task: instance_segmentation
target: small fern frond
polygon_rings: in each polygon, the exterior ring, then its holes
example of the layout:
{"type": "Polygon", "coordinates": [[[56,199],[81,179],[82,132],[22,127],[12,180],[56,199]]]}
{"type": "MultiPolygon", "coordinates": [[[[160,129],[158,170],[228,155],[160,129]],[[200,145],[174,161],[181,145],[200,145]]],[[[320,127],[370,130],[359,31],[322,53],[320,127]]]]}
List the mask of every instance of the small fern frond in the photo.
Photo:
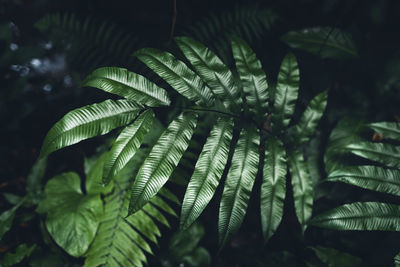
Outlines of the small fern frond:
{"type": "Polygon", "coordinates": [[[294,112],[296,101],[298,96],[299,82],[299,70],[296,58],[293,54],[286,55],[281,64],[280,71],[279,71],[277,84],[273,95],[274,97],[274,111],[272,117],[274,123],[278,129],[288,126],[291,118],[294,112]]]}
{"type": "Polygon", "coordinates": [[[399,216],[400,212],[400,206],[392,204],[373,202],[357,202],[355,203],[347,204],[325,212],[313,218],[310,222],[311,225],[337,230],[355,230],[370,231],[374,230],[389,231],[400,231],[400,220],[399,216]]]}
{"type": "Polygon", "coordinates": [[[180,222],[181,227],[185,229],[193,223],[201,213],[210,201],[214,194],[218,185],[228,159],[229,146],[233,133],[233,123],[232,119],[228,119],[220,118],[212,130],[197,161],[193,174],[187,187],[182,207],[180,222]]]}
{"type": "Polygon", "coordinates": [[[130,72],[126,69],[114,67],[104,67],[96,70],[85,79],[82,86],[89,86],[97,88],[113,94],[115,94],[138,103],[153,107],[163,105],[169,105],[170,101],[166,91],[144,77],[138,74],[130,72]]]}
{"type": "Polygon", "coordinates": [[[261,64],[252,50],[244,41],[236,37],[232,42],[232,49],[236,64],[237,71],[240,77],[241,84],[246,98],[246,102],[249,106],[250,111],[254,114],[262,117],[267,115],[267,111],[269,95],[268,86],[266,75],[262,68],[261,64]]]}
{"type": "Polygon", "coordinates": [[[161,188],[167,181],[187,148],[195,128],[197,120],[197,114],[193,113],[183,113],[171,123],[158,140],[157,142],[139,170],[132,186],[129,214],[131,214],[137,211],[147,203],[161,188]]]}
{"type": "Polygon", "coordinates": [[[125,100],[107,100],[103,102],[82,107],[74,110],[68,113],[52,127],[46,136],[40,153],[40,159],[57,150],[95,136],[105,134],[116,128],[126,125],[132,121],[143,107],[141,105],[125,100]]]}
{"type": "Polygon", "coordinates": [[[244,218],[258,169],[259,155],[258,153],[259,137],[253,129],[248,129],[244,128],[241,132],[233,156],[232,161],[226,180],[220,205],[218,222],[219,246],[222,247],[239,228],[244,218]]]}
{"type": "Polygon", "coordinates": [[[286,191],[286,176],[287,170],[286,157],[286,153],[282,143],[280,140],[271,137],[266,140],[265,154],[263,170],[263,176],[261,188],[261,222],[265,242],[275,233],[282,219],[284,203],[286,191]]]}

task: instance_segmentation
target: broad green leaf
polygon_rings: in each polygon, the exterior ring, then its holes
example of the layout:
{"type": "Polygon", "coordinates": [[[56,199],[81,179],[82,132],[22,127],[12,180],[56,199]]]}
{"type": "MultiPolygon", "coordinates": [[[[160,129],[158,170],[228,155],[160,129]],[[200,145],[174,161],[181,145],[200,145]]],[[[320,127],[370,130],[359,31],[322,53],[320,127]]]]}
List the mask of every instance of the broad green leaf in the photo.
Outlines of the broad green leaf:
{"type": "Polygon", "coordinates": [[[16,249],[15,253],[10,252],[4,255],[3,259],[0,261],[0,265],[3,266],[14,266],[19,263],[25,258],[29,257],[36,247],[36,245],[35,244],[29,247],[25,244],[20,244],[16,249]]]}
{"type": "Polygon", "coordinates": [[[232,40],[232,47],[233,55],[235,59],[236,63],[236,67],[239,74],[242,85],[246,98],[246,102],[249,106],[251,111],[255,114],[267,114],[266,110],[268,106],[268,97],[269,99],[268,85],[266,75],[262,68],[261,64],[252,50],[242,39],[236,38],[232,40]]]}
{"type": "Polygon", "coordinates": [[[298,94],[299,84],[299,70],[296,58],[293,54],[289,53],[290,54],[286,55],[281,64],[277,83],[274,94],[274,111],[272,114],[272,119],[274,124],[281,130],[289,124],[292,115],[293,115],[298,94]]]}
{"type": "Polygon", "coordinates": [[[220,205],[218,222],[219,246],[222,247],[239,228],[244,218],[255,179],[257,174],[259,158],[258,150],[259,140],[259,136],[255,133],[253,129],[242,129],[234,153],[229,171],[226,180],[220,205]]]}
{"type": "Polygon", "coordinates": [[[230,119],[220,118],[210,133],[197,162],[194,171],[187,188],[184,199],[180,219],[180,224],[181,228],[185,228],[191,225],[198,217],[210,201],[212,198],[218,185],[228,159],[229,147],[233,132],[233,121],[230,119]]]}
{"type": "Polygon", "coordinates": [[[315,226],[337,230],[355,230],[370,231],[374,230],[385,231],[400,231],[400,206],[392,204],[373,202],[354,202],[356,203],[347,204],[322,213],[313,218],[309,223],[315,226]]]}
{"type": "Polygon", "coordinates": [[[323,266],[334,267],[355,267],[360,266],[361,262],[362,262],[360,258],[354,256],[347,253],[341,252],[335,249],[325,247],[317,246],[315,247],[311,247],[311,248],[322,263],[326,265],[323,266]]]}
{"type": "Polygon", "coordinates": [[[295,208],[298,219],[302,228],[302,233],[306,230],[308,222],[312,214],[313,198],[313,185],[312,180],[309,174],[302,154],[300,153],[292,152],[288,154],[288,163],[291,176],[291,181],[292,185],[295,208]]]}
{"type": "Polygon", "coordinates": [[[82,256],[87,250],[90,244],[93,240],[99,224],[99,220],[102,213],[102,202],[99,195],[83,195],[80,186],[80,178],[76,173],[71,172],[58,175],[48,181],[45,187],[46,198],[40,202],[37,211],[40,213],[47,213],[46,222],[46,228],[56,243],[72,256],[77,257],[82,256]]]}
{"type": "Polygon", "coordinates": [[[396,122],[379,122],[375,123],[371,123],[367,125],[367,126],[371,128],[378,133],[382,135],[384,139],[389,139],[400,140],[400,123],[396,122]]]}
{"type": "Polygon", "coordinates": [[[158,140],[158,141],[142,165],[136,177],[132,186],[129,213],[130,214],[134,213],[146,204],[161,188],[167,181],[178,163],[184,152],[187,148],[195,127],[196,127],[197,115],[193,113],[182,113],[171,123],[158,140]]]}
{"type": "Polygon", "coordinates": [[[122,132],[120,133],[112,147],[110,152],[109,152],[104,164],[103,179],[103,183],[108,184],[117,173],[125,166],[134,155],[139,148],[147,132],[149,131],[153,121],[154,116],[154,112],[149,109],[140,114],[138,118],[130,125],[124,128],[122,132]]]}
{"type": "Polygon", "coordinates": [[[68,113],[50,129],[44,141],[40,155],[40,159],[55,151],[64,147],[72,145],[89,138],[99,135],[105,134],[118,127],[124,126],[130,122],[135,118],[142,107],[135,103],[125,100],[106,100],[106,101],[76,109],[68,113]]]}
{"type": "Polygon", "coordinates": [[[268,138],[266,141],[265,154],[263,170],[263,176],[261,188],[261,223],[265,242],[274,234],[282,219],[283,214],[284,202],[286,191],[286,174],[287,170],[285,150],[281,141],[275,138],[268,138]]]}
{"type": "Polygon", "coordinates": [[[353,57],[358,55],[356,46],[350,34],[337,28],[325,27],[316,27],[312,28],[308,28],[297,31],[291,31],[281,37],[282,41],[293,48],[303,50],[322,57],[323,58],[328,58],[339,59],[353,57]]]}
{"type": "Polygon", "coordinates": [[[138,51],[134,54],[137,57],[162,78],[174,89],[187,98],[199,104],[203,104],[208,106],[213,104],[214,100],[212,92],[200,78],[197,74],[192,71],[186,64],[179,60],[169,53],[150,48],[145,48],[138,51]]]}
{"type": "Polygon", "coordinates": [[[360,140],[358,133],[363,126],[363,121],[358,119],[350,118],[345,118],[340,120],[336,126],[332,131],[329,137],[328,144],[325,152],[324,159],[325,168],[327,173],[329,173],[344,166],[346,162],[343,159],[343,154],[346,152],[345,147],[350,144],[356,142],[360,140]]]}
{"type": "Polygon", "coordinates": [[[374,161],[381,163],[390,167],[400,168],[400,146],[396,146],[389,144],[383,143],[361,142],[350,144],[345,147],[350,152],[361,157],[374,161]]]}
{"type": "Polygon", "coordinates": [[[220,97],[226,108],[233,106],[234,108],[238,109],[238,105],[240,105],[242,101],[240,97],[240,90],[236,83],[232,72],[212,51],[202,44],[188,37],[176,37],[175,40],[182,52],[193,66],[201,78],[205,81],[216,96],[220,97]]]}
{"type": "Polygon", "coordinates": [[[341,182],[376,191],[400,196],[400,171],[391,169],[385,169],[380,167],[372,166],[353,166],[333,171],[328,177],[326,181],[335,182],[341,182]]]}
{"type": "Polygon", "coordinates": [[[313,98],[302,115],[299,122],[295,127],[296,143],[301,145],[306,143],[309,139],[315,132],[317,126],[325,110],[327,103],[328,91],[324,91],[313,98]]]}
{"type": "Polygon", "coordinates": [[[97,88],[113,94],[115,94],[136,102],[150,106],[170,105],[170,101],[166,91],[144,77],[138,74],[128,71],[127,69],[114,67],[103,67],[96,70],[85,79],[82,86],[89,86],[97,88]]]}

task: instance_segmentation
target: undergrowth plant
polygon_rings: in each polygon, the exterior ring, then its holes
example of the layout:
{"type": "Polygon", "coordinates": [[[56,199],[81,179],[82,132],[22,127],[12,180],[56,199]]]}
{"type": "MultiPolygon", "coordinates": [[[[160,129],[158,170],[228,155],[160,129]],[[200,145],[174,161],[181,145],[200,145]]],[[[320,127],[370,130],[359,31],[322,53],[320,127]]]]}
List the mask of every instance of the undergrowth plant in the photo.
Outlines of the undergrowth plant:
{"type": "MultiPolygon", "coordinates": [[[[169,53],[149,48],[141,49],[135,53],[136,57],[157,74],[185,99],[179,114],[174,117],[144,160],[138,171],[131,187],[129,214],[135,214],[154,198],[168,180],[188,147],[197,125],[202,125],[203,114],[213,114],[215,121],[199,156],[185,193],[180,218],[181,228],[186,229],[197,219],[213,197],[220,183],[223,188],[218,221],[219,243],[221,248],[239,228],[243,221],[256,177],[262,179],[260,200],[262,229],[266,241],[273,235],[281,221],[286,190],[286,181],[289,177],[291,182],[296,213],[303,232],[306,228],[312,212],[313,198],[311,178],[305,164],[302,148],[313,134],[326,106],[327,90],[313,98],[298,122],[290,122],[294,112],[299,88],[299,70],[295,55],[289,54],[283,58],[276,84],[272,86],[268,84],[260,62],[247,44],[239,38],[232,38],[232,50],[237,70],[231,70],[209,49],[195,40],[185,37],[174,39],[190,65],[169,53]]],[[[105,186],[114,181],[122,169],[138,151],[145,136],[151,129],[155,114],[165,110],[164,106],[173,106],[166,90],[140,75],[121,68],[107,67],[95,70],[82,85],[95,87],[124,98],[116,100],[108,100],[71,111],[52,127],[45,138],[41,153],[42,158],[57,150],[95,136],[105,134],[118,127],[124,127],[105,158],[102,177],[105,186]]]]}

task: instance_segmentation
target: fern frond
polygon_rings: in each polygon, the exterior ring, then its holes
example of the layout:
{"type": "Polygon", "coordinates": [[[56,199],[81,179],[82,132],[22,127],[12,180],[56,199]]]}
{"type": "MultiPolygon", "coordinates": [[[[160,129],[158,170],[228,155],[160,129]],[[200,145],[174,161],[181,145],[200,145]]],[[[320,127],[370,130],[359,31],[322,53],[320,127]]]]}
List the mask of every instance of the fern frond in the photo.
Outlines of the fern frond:
{"type": "Polygon", "coordinates": [[[232,162],[226,180],[220,205],[218,224],[219,241],[219,245],[221,248],[239,228],[243,220],[245,215],[255,179],[257,174],[259,158],[258,149],[259,141],[259,137],[253,129],[248,129],[244,128],[241,132],[233,155],[232,162]]]}
{"type": "MultiPolygon", "coordinates": [[[[144,266],[147,262],[146,253],[153,254],[150,244],[157,244],[157,237],[162,236],[155,220],[169,227],[169,223],[162,213],[152,201],[144,206],[140,211],[127,217],[129,202],[129,189],[131,182],[132,173],[136,173],[146,155],[145,151],[141,149],[136,154],[134,158],[116,175],[115,180],[116,185],[113,193],[105,197],[105,203],[104,214],[95,238],[89,250],[86,254],[85,267],[106,266],[144,266]]],[[[96,179],[101,182],[101,176],[96,179]]]]}
{"type": "Polygon", "coordinates": [[[395,146],[390,144],[382,143],[363,142],[360,142],[347,145],[346,148],[351,153],[364,158],[381,163],[387,166],[396,168],[400,168],[400,146],[395,146]]]}
{"type": "Polygon", "coordinates": [[[199,42],[187,37],[177,37],[175,40],[181,50],[200,76],[208,85],[214,94],[219,97],[227,108],[233,107],[240,110],[238,106],[241,104],[240,91],[233,74],[229,68],[210,50],[205,46],[199,42]]]}
{"type": "Polygon", "coordinates": [[[400,231],[400,206],[392,204],[373,202],[357,202],[355,203],[347,204],[325,212],[313,218],[309,223],[315,226],[337,230],[356,230],[369,231],[373,230],[388,231],[400,231]]]}
{"type": "Polygon", "coordinates": [[[107,155],[104,165],[103,179],[103,183],[108,184],[111,180],[129,161],[135,154],[139,148],[146,133],[149,131],[153,121],[154,116],[154,112],[151,110],[147,110],[138,116],[139,117],[130,125],[124,128],[123,130],[117,138],[109,153],[107,155]]]}
{"type": "Polygon", "coordinates": [[[302,115],[299,122],[295,127],[296,143],[300,145],[305,144],[314,133],[319,122],[321,118],[324,113],[327,103],[328,91],[324,91],[313,98],[302,115]]]}
{"type": "Polygon", "coordinates": [[[262,117],[267,115],[268,100],[269,96],[267,80],[266,75],[262,68],[261,64],[252,50],[244,41],[236,37],[232,42],[232,49],[236,64],[236,66],[246,98],[246,102],[249,106],[250,110],[255,114],[262,117]]]}
{"type": "Polygon", "coordinates": [[[213,104],[214,98],[211,91],[193,71],[187,67],[185,63],[175,58],[172,54],[149,48],[145,48],[138,51],[133,54],[137,57],[151,69],[167,82],[171,87],[190,100],[207,106],[213,104]]]}
{"type": "Polygon", "coordinates": [[[396,122],[376,122],[378,123],[373,123],[367,124],[367,126],[383,136],[384,139],[389,139],[400,140],[400,123],[396,122]]]}
{"type": "Polygon", "coordinates": [[[272,10],[253,5],[246,4],[245,6],[239,5],[235,6],[233,9],[225,11],[220,14],[212,13],[201,19],[192,26],[190,26],[182,30],[181,35],[190,36],[201,42],[206,44],[216,51],[224,60],[228,60],[231,40],[230,37],[233,35],[239,36],[251,44],[256,39],[260,39],[276,20],[278,16],[272,10]]]}
{"type": "Polygon", "coordinates": [[[326,181],[335,182],[341,182],[349,184],[363,188],[385,193],[396,195],[400,196],[400,170],[385,169],[380,167],[372,166],[353,166],[333,171],[328,177],[326,181]]]}
{"type": "Polygon", "coordinates": [[[114,94],[118,95],[132,101],[149,106],[169,105],[170,101],[166,91],[144,77],[138,74],[130,72],[126,69],[114,67],[104,67],[96,70],[85,79],[82,86],[91,86],[105,91],[114,94]]]}
{"type": "Polygon", "coordinates": [[[93,69],[102,66],[106,64],[111,65],[121,65],[128,66],[133,64],[134,60],[130,55],[142,45],[138,38],[126,31],[122,30],[114,24],[100,21],[90,17],[83,19],[78,18],[75,14],[67,13],[59,13],[47,15],[35,23],[35,27],[40,31],[49,35],[54,39],[63,41],[65,46],[70,47],[68,55],[72,65],[76,68],[83,70],[93,69]]]}
{"type": "Polygon", "coordinates": [[[178,163],[184,152],[187,148],[195,127],[196,127],[197,115],[193,113],[182,113],[178,118],[173,121],[164,132],[139,170],[132,186],[129,214],[134,213],[147,203],[161,188],[167,181],[178,163]]]}
{"type": "Polygon", "coordinates": [[[59,121],[52,127],[46,136],[40,153],[40,159],[57,150],[95,136],[105,134],[116,128],[123,126],[129,123],[137,116],[138,112],[142,109],[141,105],[125,100],[107,100],[103,102],[82,107],[69,112],[59,121]]]}
{"type": "Polygon", "coordinates": [[[296,213],[299,221],[302,228],[303,234],[306,229],[308,222],[312,214],[313,200],[313,187],[312,180],[309,174],[302,154],[301,153],[290,152],[288,155],[288,163],[290,171],[291,177],[291,181],[293,189],[293,194],[296,213]]]}
{"type": "Polygon", "coordinates": [[[204,209],[213,196],[218,185],[228,159],[229,147],[233,132],[233,121],[229,119],[220,118],[212,130],[195,166],[194,172],[187,187],[182,207],[180,222],[181,228],[187,228],[194,222],[204,209]]]}
{"type": "Polygon", "coordinates": [[[296,58],[293,54],[290,53],[284,57],[279,71],[277,84],[273,95],[274,97],[274,101],[272,119],[277,128],[281,130],[284,127],[288,126],[289,123],[294,111],[296,102],[298,96],[299,82],[299,70],[296,58]]]}
{"type": "Polygon", "coordinates": [[[266,141],[265,154],[263,170],[263,178],[261,188],[261,223],[265,242],[274,234],[282,219],[283,213],[284,202],[286,191],[286,174],[287,170],[286,159],[286,153],[281,141],[275,138],[268,138],[266,141]]]}
{"type": "Polygon", "coordinates": [[[356,46],[350,34],[338,28],[324,27],[316,27],[312,28],[308,28],[297,31],[290,31],[281,38],[286,44],[295,49],[301,49],[316,55],[319,55],[323,58],[346,58],[353,57],[358,55],[356,46]]]}

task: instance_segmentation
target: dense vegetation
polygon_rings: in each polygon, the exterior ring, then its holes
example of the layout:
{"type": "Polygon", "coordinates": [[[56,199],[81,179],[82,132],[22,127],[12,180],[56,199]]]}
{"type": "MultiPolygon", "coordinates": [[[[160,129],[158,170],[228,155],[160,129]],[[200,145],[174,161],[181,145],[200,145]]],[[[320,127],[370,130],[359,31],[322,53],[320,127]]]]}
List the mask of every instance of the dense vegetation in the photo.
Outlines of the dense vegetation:
{"type": "Polygon", "coordinates": [[[400,266],[400,246],[397,241],[400,236],[400,183],[399,44],[396,19],[400,4],[395,1],[159,1],[150,3],[134,1],[30,1],[7,0],[2,2],[0,10],[1,73],[3,80],[0,103],[3,142],[0,161],[1,192],[0,237],[0,265],[42,266],[217,266],[400,266]]]}

